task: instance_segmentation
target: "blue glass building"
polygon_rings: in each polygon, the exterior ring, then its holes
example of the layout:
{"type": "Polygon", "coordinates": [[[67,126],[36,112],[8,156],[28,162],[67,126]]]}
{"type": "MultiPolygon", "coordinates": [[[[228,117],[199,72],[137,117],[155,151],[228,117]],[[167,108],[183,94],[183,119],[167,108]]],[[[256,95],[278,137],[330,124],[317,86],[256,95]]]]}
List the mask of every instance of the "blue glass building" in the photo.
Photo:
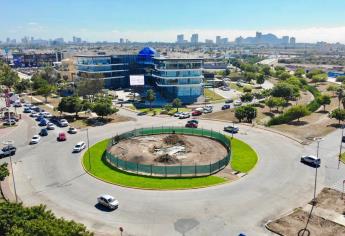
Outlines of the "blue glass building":
{"type": "Polygon", "coordinates": [[[152,75],[155,81],[155,85],[161,95],[169,100],[174,100],[172,99],[179,98],[185,104],[196,102],[198,98],[203,94],[203,82],[202,67],[203,59],[183,59],[161,58],[154,58],[154,69],[152,75]]]}
{"type": "Polygon", "coordinates": [[[106,89],[110,89],[125,88],[129,87],[129,74],[128,63],[123,63],[122,59],[114,55],[110,56],[106,55],[94,55],[90,56],[88,55],[86,56],[76,56],[76,80],[82,80],[89,79],[87,80],[96,79],[100,79],[104,80],[104,86],[106,89]]]}

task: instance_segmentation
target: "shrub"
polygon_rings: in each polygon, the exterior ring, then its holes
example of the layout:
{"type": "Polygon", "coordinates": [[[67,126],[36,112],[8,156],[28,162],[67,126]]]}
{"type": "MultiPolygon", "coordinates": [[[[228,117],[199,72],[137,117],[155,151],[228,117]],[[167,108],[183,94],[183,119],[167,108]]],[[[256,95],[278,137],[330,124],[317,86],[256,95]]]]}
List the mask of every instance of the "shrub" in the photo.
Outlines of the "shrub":
{"type": "Polygon", "coordinates": [[[252,87],[247,85],[243,87],[243,91],[246,93],[250,93],[252,91],[252,87]]]}

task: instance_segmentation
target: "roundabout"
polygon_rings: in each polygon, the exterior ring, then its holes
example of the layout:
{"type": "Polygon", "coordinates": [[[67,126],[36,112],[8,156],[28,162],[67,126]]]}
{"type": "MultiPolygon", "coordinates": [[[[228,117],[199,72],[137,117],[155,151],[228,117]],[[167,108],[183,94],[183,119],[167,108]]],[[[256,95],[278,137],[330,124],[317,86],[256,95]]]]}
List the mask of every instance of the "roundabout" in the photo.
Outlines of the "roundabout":
{"type": "MultiPolygon", "coordinates": [[[[133,130],[107,140],[107,139],[97,143],[84,153],[82,163],[85,170],[91,175],[106,182],[122,186],[135,188],[165,190],[178,189],[201,188],[228,182],[227,178],[214,175],[225,167],[229,168],[229,164],[231,152],[231,138],[215,131],[199,129],[198,130],[178,127],[157,127],[152,128],[133,130]],[[131,162],[124,160],[130,155],[126,149],[127,157],[122,157],[114,156],[113,151],[116,146],[126,142],[131,144],[130,148],[134,149],[138,149],[143,140],[138,141],[137,137],[144,138],[145,142],[149,136],[149,142],[151,145],[149,149],[152,150],[152,146],[157,147],[153,140],[157,140],[164,133],[163,140],[169,138],[169,142],[173,141],[173,146],[177,140],[181,146],[181,140],[189,135],[193,138],[188,140],[194,140],[198,138],[205,142],[206,137],[218,145],[217,148],[221,148],[225,150],[217,161],[212,163],[208,160],[206,165],[199,162],[192,165],[185,160],[169,165],[148,165],[131,162]],[[133,140],[137,145],[133,145],[133,140]]],[[[234,156],[234,164],[239,169],[248,171],[255,166],[258,158],[254,150],[248,145],[237,139],[233,139],[235,143],[234,149],[239,155],[234,156]],[[244,154],[247,158],[240,155],[240,153],[244,154]]],[[[198,161],[209,154],[204,155],[200,152],[196,155],[192,155],[194,161],[198,161]]],[[[201,143],[197,143],[197,150],[203,150],[201,143]]],[[[145,150],[141,149],[139,153],[145,153],[145,150]]],[[[141,160],[136,154],[137,160],[141,160]]],[[[187,153],[183,152],[184,158],[187,153]]],[[[125,150],[122,146],[120,150],[125,150]]]]}
{"type": "MultiPolygon", "coordinates": [[[[86,151],[80,155],[70,153],[74,145],[81,140],[86,140],[86,131],[70,136],[67,143],[56,143],[55,138],[59,130],[43,139],[39,146],[19,145],[18,152],[14,158],[14,168],[18,197],[26,205],[35,205],[43,203],[57,215],[83,223],[98,235],[110,235],[120,227],[130,235],[221,235],[234,235],[240,232],[256,235],[268,235],[263,226],[265,221],[309,200],[313,184],[313,171],[299,164],[299,158],[303,151],[303,147],[289,139],[274,133],[246,126],[240,126],[240,131],[232,141],[233,149],[231,164],[246,173],[251,169],[250,174],[231,183],[224,181],[220,184],[211,179],[220,178],[216,175],[193,178],[155,178],[117,171],[102,162],[101,157],[107,146],[107,140],[117,133],[121,134],[139,128],[155,125],[181,126],[184,122],[171,118],[155,118],[149,117],[136,122],[132,121],[98,127],[89,130],[91,153],[91,160],[99,162],[91,162],[90,174],[104,175],[96,178],[88,174],[88,152],[86,151]],[[120,206],[115,212],[103,212],[95,207],[97,197],[105,192],[119,199],[120,206]],[[255,167],[247,163],[255,163],[245,152],[236,154],[236,145],[245,146],[240,140],[251,146],[260,158],[255,167]],[[182,188],[195,188],[194,181],[198,181],[197,189],[174,191],[181,188],[180,180],[185,182],[182,188]],[[167,191],[155,191],[162,189],[164,180],[167,191]],[[213,185],[206,188],[201,188],[205,183],[213,185]],[[108,184],[112,180],[118,183],[108,184]],[[146,190],[137,188],[151,188],[146,190]],[[83,161],[85,169],[81,166],[83,161]]],[[[212,121],[201,121],[199,126],[222,133],[225,123],[212,121]]],[[[321,168],[320,179],[324,175],[321,168]]]]}

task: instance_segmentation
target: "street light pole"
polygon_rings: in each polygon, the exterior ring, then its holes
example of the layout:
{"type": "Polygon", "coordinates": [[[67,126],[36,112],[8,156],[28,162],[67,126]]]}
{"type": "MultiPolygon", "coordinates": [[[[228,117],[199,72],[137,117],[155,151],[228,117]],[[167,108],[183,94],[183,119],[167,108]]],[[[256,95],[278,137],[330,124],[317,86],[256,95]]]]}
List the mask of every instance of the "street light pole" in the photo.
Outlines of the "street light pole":
{"type": "Polygon", "coordinates": [[[344,124],[342,124],[342,128],[341,126],[342,130],[340,142],[340,147],[338,159],[338,170],[340,167],[340,163],[342,152],[342,144],[343,140],[341,139],[343,139],[344,131],[344,124]]]}
{"type": "Polygon", "coordinates": [[[91,171],[91,161],[90,150],[89,139],[88,128],[86,128],[87,138],[88,147],[88,151],[89,165],[91,171]]]}
{"type": "MultiPolygon", "coordinates": [[[[318,166],[315,166],[315,174],[314,189],[314,194],[313,203],[315,206],[316,202],[316,196],[317,180],[317,174],[318,166]]],[[[317,159],[319,159],[319,145],[322,140],[322,138],[318,137],[320,138],[315,138],[315,139],[317,142],[317,151],[316,156],[317,154],[317,159]]]]}
{"type": "MultiPolygon", "coordinates": [[[[10,155],[10,162],[11,168],[12,178],[14,190],[15,196],[15,200],[17,204],[18,200],[16,189],[14,174],[13,167],[12,159],[12,155],[10,155]]],[[[12,145],[15,143],[11,140],[9,140],[3,143],[6,145],[12,145]]]]}

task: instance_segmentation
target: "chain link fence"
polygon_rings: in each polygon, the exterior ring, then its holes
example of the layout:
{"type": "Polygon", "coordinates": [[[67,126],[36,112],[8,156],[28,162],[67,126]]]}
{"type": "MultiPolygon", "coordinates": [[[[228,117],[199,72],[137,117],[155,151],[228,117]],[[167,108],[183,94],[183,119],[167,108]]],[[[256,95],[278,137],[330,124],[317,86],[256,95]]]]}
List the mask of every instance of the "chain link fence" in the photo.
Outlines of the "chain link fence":
{"type": "Polygon", "coordinates": [[[205,176],[213,174],[219,171],[228,165],[231,157],[231,142],[226,136],[218,132],[212,130],[177,127],[171,126],[173,127],[162,126],[164,127],[156,127],[136,129],[113,137],[109,141],[105,157],[107,162],[112,166],[127,172],[135,173],[139,175],[144,175],[164,177],[189,176],[205,176]],[[158,134],[180,134],[201,136],[213,139],[221,143],[227,150],[227,155],[218,161],[217,162],[204,165],[183,165],[182,163],[179,165],[149,165],[126,161],[110,153],[110,148],[122,140],[129,139],[140,136],[155,135],[158,134]]]}

